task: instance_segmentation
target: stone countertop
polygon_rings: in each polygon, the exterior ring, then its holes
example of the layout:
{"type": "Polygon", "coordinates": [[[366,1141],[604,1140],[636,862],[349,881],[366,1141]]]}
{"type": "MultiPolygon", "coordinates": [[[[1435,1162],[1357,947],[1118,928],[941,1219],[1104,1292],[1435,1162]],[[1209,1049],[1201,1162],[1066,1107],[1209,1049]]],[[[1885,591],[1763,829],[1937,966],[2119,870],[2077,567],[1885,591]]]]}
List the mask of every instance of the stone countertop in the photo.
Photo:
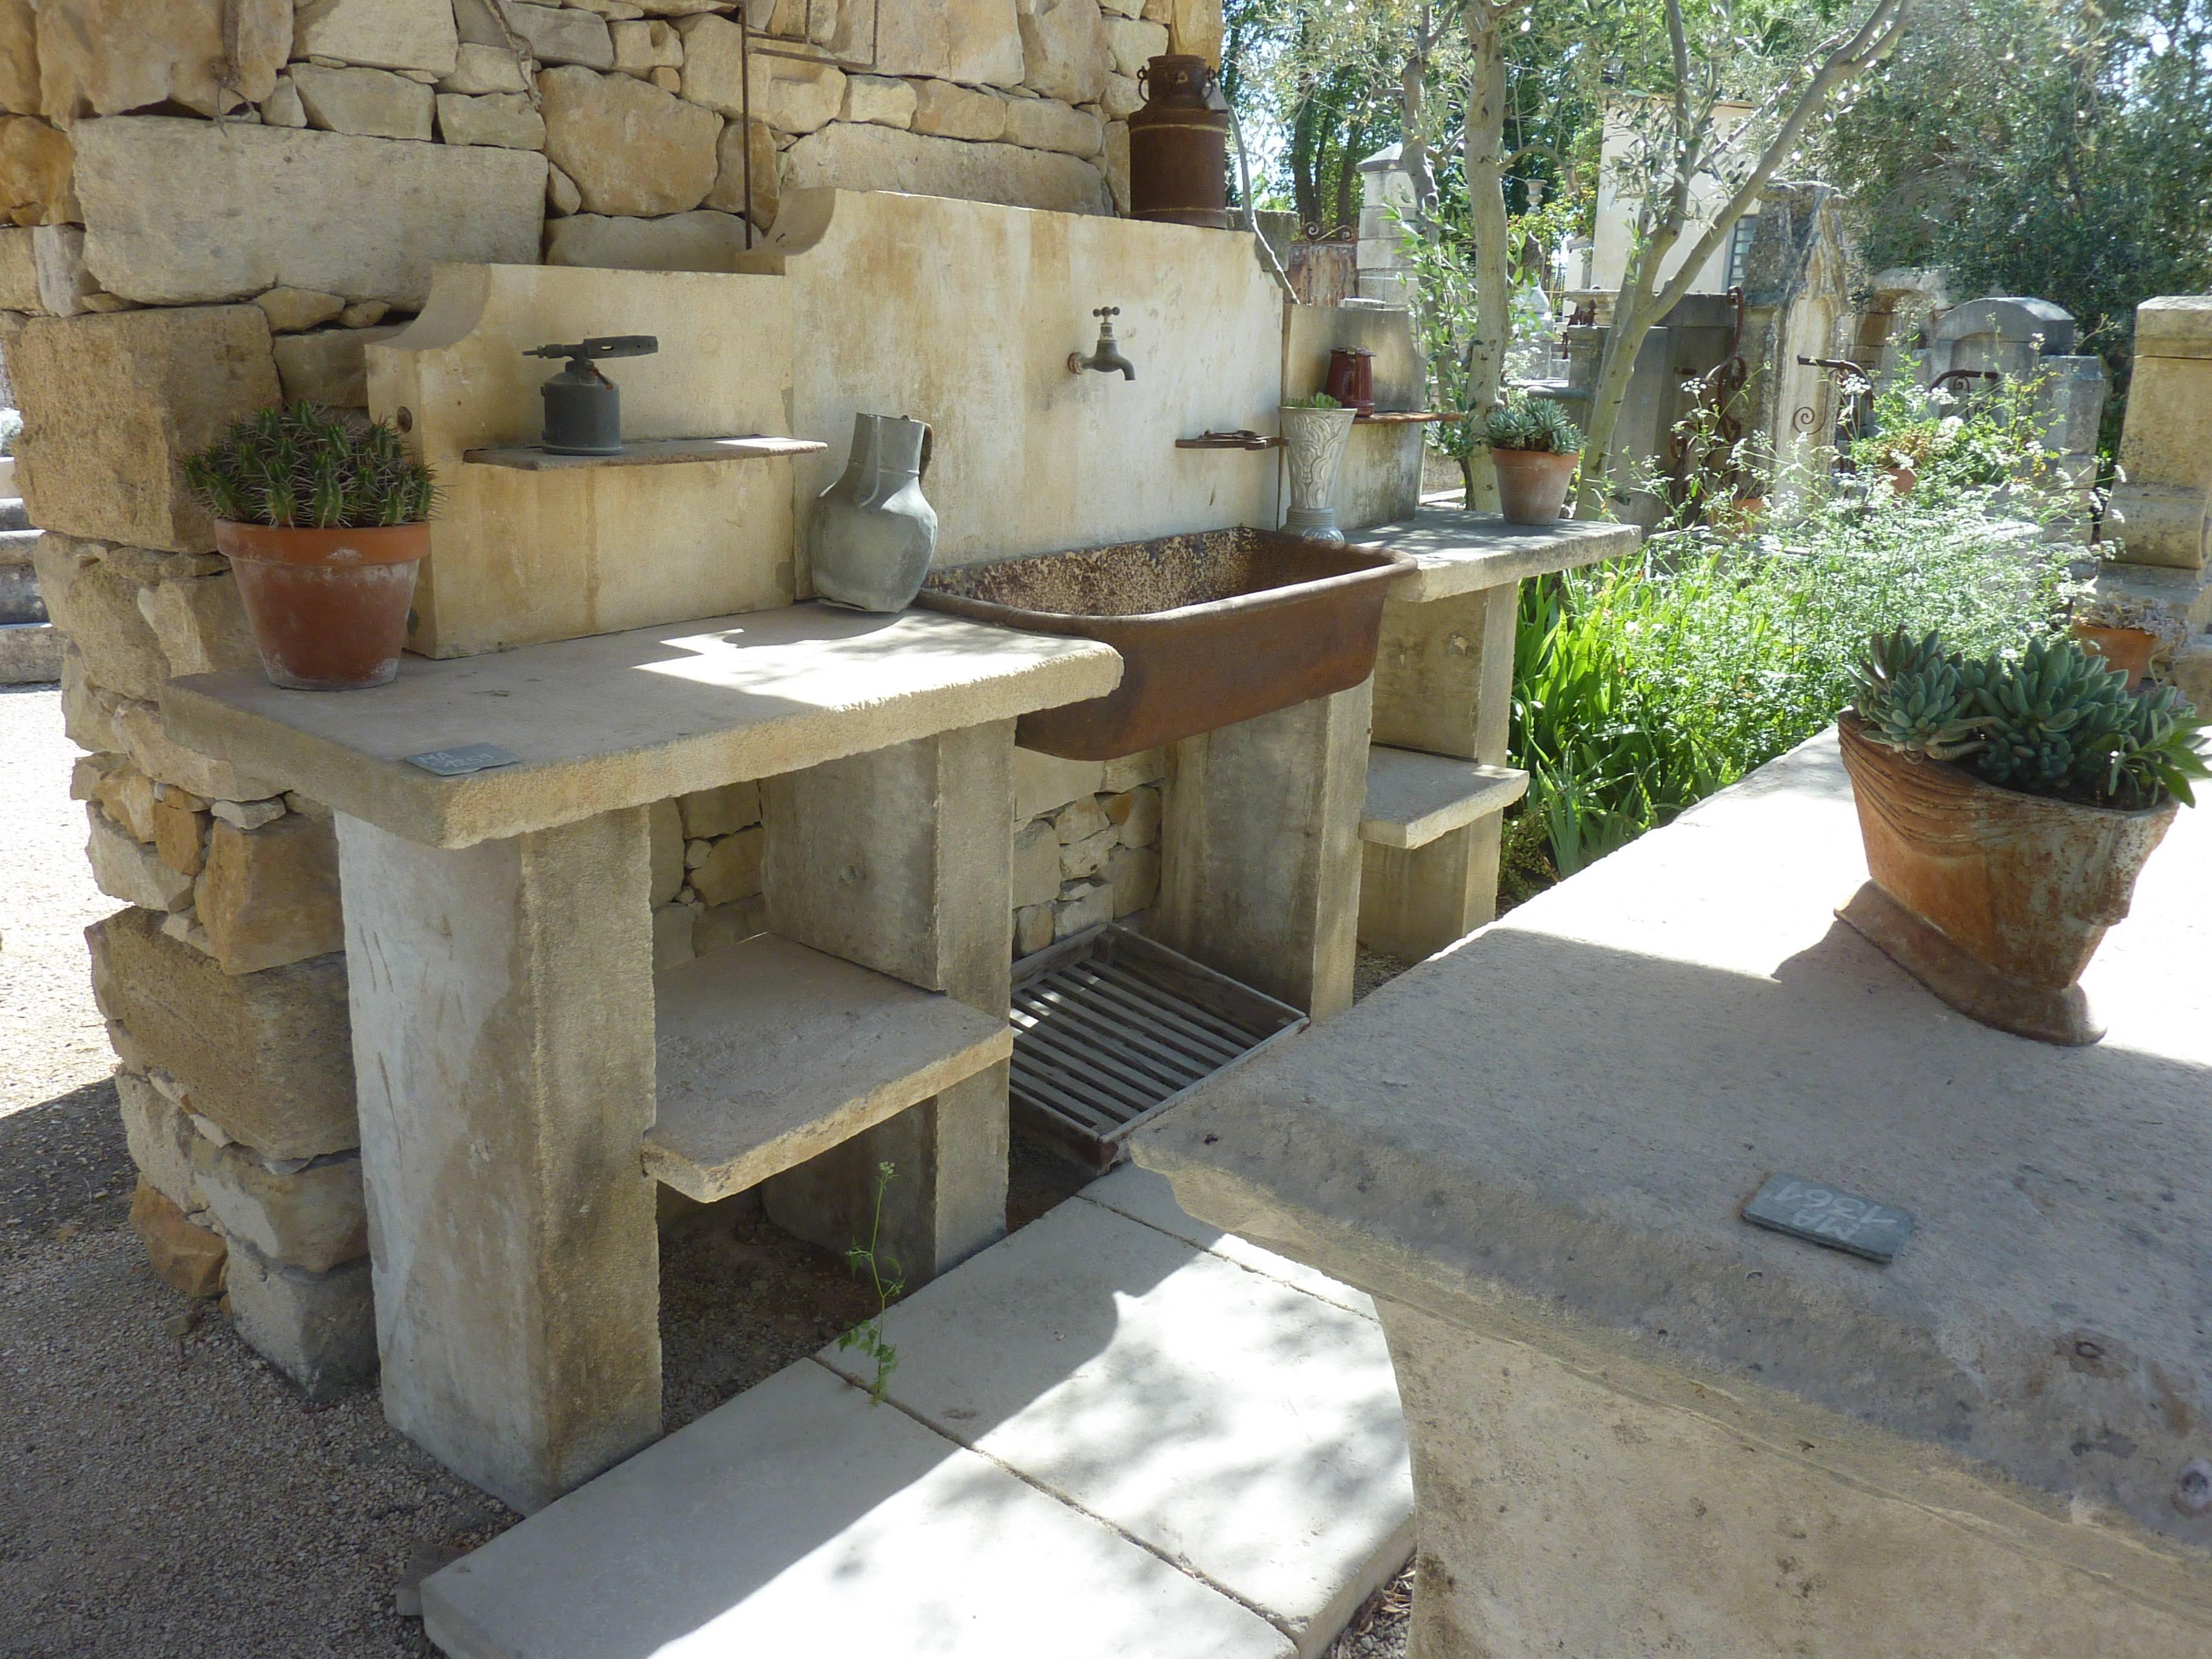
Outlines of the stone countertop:
{"type": "Polygon", "coordinates": [[[1105,694],[1120,682],[1121,661],[1113,648],[1091,641],[1012,632],[930,612],[866,615],[809,603],[773,611],[702,619],[445,661],[405,656],[392,685],[332,695],[278,690],[257,672],[195,676],[169,681],[161,697],[165,724],[178,739],[409,840],[445,848],[515,836],[708,787],[799,769],[829,760],[1105,694]],[[493,744],[520,757],[519,764],[445,779],[404,763],[404,756],[474,744],[493,744]]]}
{"type": "Polygon", "coordinates": [[[1866,876],[1850,792],[1831,732],[1386,986],[1348,1013],[1194,1094],[1134,1140],[1137,1161],[1168,1173],[1192,1212],[1381,1295],[1544,1349],[1589,1370],[1666,1376],[1686,1399],[1705,1389],[1801,1423],[1837,1455],[1867,1429],[1969,1488],[1995,1484],[2057,1517],[2124,1515],[2202,1564],[2212,1522],[2176,1508],[2176,1477],[2191,1458],[2212,1456],[2212,811],[2184,811],[2084,981],[2111,1030],[2100,1045],[2061,1049],[1987,1030],[1950,1011],[1832,915],[1866,876]],[[1771,1174],[1798,1175],[1912,1212],[1917,1229],[1887,1267],[1747,1225],[1738,1211],[1771,1174]]]}
{"type": "Polygon", "coordinates": [[[1630,525],[1563,520],[1548,527],[1510,525],[1496,514],[1467,512],[1460,508],[1424,507],[1411,518],[1346,532],[1354,544],[1377,543],[1413,560],[1416,568],[1394,585],[1389,596],[1393,602],[1419,603],[1444,599],[1544,574],[1571,568],[1634,553],[1640,543],[1640,531],[1630,525]]]}

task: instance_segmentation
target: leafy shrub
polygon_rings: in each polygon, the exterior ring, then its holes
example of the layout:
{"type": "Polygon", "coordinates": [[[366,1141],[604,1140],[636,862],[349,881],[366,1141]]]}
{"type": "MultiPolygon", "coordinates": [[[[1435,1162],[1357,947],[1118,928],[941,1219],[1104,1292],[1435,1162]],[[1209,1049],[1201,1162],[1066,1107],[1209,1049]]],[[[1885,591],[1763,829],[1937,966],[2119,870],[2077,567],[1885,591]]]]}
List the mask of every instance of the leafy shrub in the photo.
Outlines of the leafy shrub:
{"type": "Polygon", "coordinates": [[[2024,651],[1968,659],[1932,631],[1917,639],[1899,629],[1875,637],[1854,672],[1856,710],[1869,739],[1944,763],[1962,763],[1987,781],[2027,793],[2096,806],[2138,809],[2173,798],[2193,803],[2191,781],[2210,775],[2197,744],[2204,722],[2171,686],[2130,693],[2123,673],[2069,637],[2034,640],[2024,651]]]}
{"type": "Polygon", "coordinates": [[[1986,489],[1895,497],[1888,490],[1805,495],[1759,529],[1734,526],[1656,538],[1630,560],[1523,584],[1515,677],[1512,754],[1533,775],[1526,808],[1545,823],[1553,866],[1565,877],[1820,731],[1851,701],[1867,638],[1900,625],[1917,635],[1937,629],[1965,652],[1987,654],[2057,630],[2067,549],[2044,539],[2035,522],[2000,515],[2010,496],[1986,489]]]}
{"type": "Polygon", "coordinates": [[[1504,404],[1488,412],[1482,431],[1484,441],[1492,448],[1565,454],[1579,453],[1584,437],[1558,403],[1551,399],[1515,392],[1509,395],[1504,404]]]}
{"type": "Polygon", "coordinates": [[[431,470],[409,454],[395,429],[383,422],[369,422],[363,430],[319,404],[302,400],[288,407],[266,409],[234,424],[223,440],[184,463],[186,480],[197,496],[216,517],[234,522],[290,527],[363,528],[420,522],[433,515],[439,495],[431,470]]]}
{"type": "Polygon", "coordinates": [[[1850,447],[1850,460],[1861,472],[1873,474],[1905,467],[1917,476],[1916,488],[1956,490],[2021,482],[2041,486],[2053,483],[2051,453],[2041,445],[2037,405],[2047,374],[2025,380],[2009,380],[1963,398],[1947,391],[1926,391],[1906,380],[1893,381],[1875,395],[1873,434],[1857,439],[1850,447]]]}
{"type": "Polygon", "coordinates": [[[0,456],[13,456],[24,427],[23,418],[19,411],[10,409],[0,409],[0,456]]]}

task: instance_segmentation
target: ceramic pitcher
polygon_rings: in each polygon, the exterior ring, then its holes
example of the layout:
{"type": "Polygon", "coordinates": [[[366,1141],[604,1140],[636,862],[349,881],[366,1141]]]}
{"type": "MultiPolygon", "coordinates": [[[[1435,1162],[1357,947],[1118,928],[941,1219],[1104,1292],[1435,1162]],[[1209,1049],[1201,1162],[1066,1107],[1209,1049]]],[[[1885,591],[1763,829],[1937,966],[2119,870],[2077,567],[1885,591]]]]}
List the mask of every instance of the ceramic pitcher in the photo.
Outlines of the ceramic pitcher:
{"type": "Polygon", "coordinates": [[[808,545],[811,580],[817,597],[833,604],[872,612],[896,612],[911,604],[927,572],[936,544],[938,516],[921,492],[921,481],[930,459],[932,431],[926,423],[896,416],[856,413],[850,457],[844,474],[817,497],[810,526],[808,545]]]}

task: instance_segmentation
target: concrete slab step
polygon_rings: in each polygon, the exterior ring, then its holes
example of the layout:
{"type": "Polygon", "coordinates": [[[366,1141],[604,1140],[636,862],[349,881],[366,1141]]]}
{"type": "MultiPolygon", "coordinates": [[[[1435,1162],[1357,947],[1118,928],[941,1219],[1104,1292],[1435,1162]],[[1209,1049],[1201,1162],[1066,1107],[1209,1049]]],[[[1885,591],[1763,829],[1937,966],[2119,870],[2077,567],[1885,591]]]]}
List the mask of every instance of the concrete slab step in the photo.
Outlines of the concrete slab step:
{"type": "Polygon", "coordinates": [[[0,684],[24,684],[58,682],[61,676],[64,639],[50,623],[0,623],[0,684]]]}
{"type": "Polygon", "coordinates": [[[1122,1170],[918,1292],[888,1316],[884,1334],[899,1352],[884,1405],[871,1407],[853,1354],[826,1348],[587,1485],[423,1583],[427,1631],[453,1659],[717,1659],[767,1654],[926,1656],[935,1659],[1311,1659],[1411,1552],[1413,1508],[1404,1435],[1389,1356],[1364,1297],[1189,1218],[1154,1175],[1122,1170]]]}
{"type": "Polygon", "coordinates": [[[0,567],[11,566],[28,567],[31,563],[33,550],[43,532],[27,525],[0,526],[0,567]]]}
{"type": "MultiPolygon", "coordinates": [[[[1238,1263],[1104,1206],[1079,1199],[1064,1205],[892,1310],[883,1331],[899,1355],[886,1398],[940,1432],[979,1451],[1265,1614],[1310,1656],[1327,1645],[1367,1595],[1398,1569],[1412,1550],[1413,1494],[1395,1376],[1379,1326],[1371,1318],[1271,1274],[1257,1259],[1238,1263]]],[[[872,1376],[860,1355],[829,1347],[817,1358],[860,1382],[872,1376]]]]}
{"type": "Polygon", "coordinates": [[[766,1659],[767,1656],[919,1659],[1285,1659],[1291,1644],[1269,1624],[1085,1516],[806,1360],[795,1364],[422,1583],[426,1633],[453,1659],[766,1659]]]}
{"type": "Polygon", "coordinates": [[[10,564],[0,560],[0,623],[45,623],[50,620],[38,583],[33,568],[28,564],[10,564]]]}

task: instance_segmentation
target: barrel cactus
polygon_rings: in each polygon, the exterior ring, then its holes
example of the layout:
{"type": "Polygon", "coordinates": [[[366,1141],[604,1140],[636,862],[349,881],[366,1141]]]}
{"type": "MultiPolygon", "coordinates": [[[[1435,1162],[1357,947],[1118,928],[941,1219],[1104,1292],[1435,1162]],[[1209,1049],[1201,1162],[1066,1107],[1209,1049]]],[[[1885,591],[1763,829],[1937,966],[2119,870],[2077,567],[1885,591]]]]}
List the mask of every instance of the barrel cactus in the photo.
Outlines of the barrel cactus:
{"type": "Polygon", "coordinates": [[[421,521],[433,516],[440,495],[431,470],[411,456],[396,430],[383,422],[360,422],[307,400],[283,408],[267,408],[235,423],[222,440],[183,464],[186,482],[216,518],[239,523],[331,529],[387,526],[421,521]]]}
{"type": "Polygon", "coordinates": [[[2156,805],[2171,796],[2191,803],[2193,781],[2210,775],[2198,743],[2204,724],[2192,706],[2168,686],[2131,694],[2122,674],[2070,638],[2039,639],[2016,654],[1966,660],[1932,634],[1916,639],[1900,630],[1873,639],[1855,675],[1856,712],[1869,740],[1935,760],[1961,763],[1993,785],[2092,805],[2135,809],[2156,805]]]}

